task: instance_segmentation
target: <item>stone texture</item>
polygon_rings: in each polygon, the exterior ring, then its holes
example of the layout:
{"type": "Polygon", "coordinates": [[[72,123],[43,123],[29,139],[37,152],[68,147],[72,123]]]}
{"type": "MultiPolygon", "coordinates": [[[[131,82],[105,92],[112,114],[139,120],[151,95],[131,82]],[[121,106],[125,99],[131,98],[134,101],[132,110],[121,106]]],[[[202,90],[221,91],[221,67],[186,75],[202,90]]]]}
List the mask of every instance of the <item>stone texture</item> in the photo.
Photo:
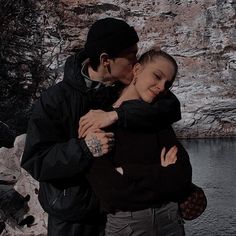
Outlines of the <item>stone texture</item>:
{"type": "Polygon", "coordinates": [[[178,135],[182,137],[199,137],[236,136],[235,118],[236,110],[235,80],[236,72],[236,25],[236,0],[222,0],[174,0],[162,1],[154,0],[150,1],[102,0],[97,1],[93,0],[54,0],[50,1],[42,0],[37,1],[27,0],[22,1],[18,0],[14,1],[2,0],[0,4],[0,45],[1,49],[0,62],[1,93],[0,98],[0,138],[1,146],[11,146],[16,136],[26,132],[27,122],[32,104],[40,95],[43,90],[61,80],[63,75],[63,68],[66,57],[77,49],[83,46],[88,28],[95,20],[109,16],[123,18],[130,24],[134,25],[140,36],[140,53],[144,51],[153,45],[159,45],[165,50],[174,55],[180,66],[179,75],[173,90],[180,99],[182,106],[182,120],[175,125],[178,135]]]}
{"type": "Polygon", "coordinates": [[[20,168],[20,159],[23,151],[25,140],[26,135],[24,134],[17,137],[14,143],[14,148],[0,148],[0,184],[11,184],[17,192],[23,196],[30,195],[30,199],[28,203],[29,207],[29,211],[28,214],[34,215],[35,220],[31,227],[27,227],[26,225],[23,227],[18,226],[15,222],[10,219],[6,221],[6,228],[0,236],[46,236],[47,214],[44,212],[39,204],[37,196],[38,188],[38,182],[33,179],[27,172],[20,168]]]}

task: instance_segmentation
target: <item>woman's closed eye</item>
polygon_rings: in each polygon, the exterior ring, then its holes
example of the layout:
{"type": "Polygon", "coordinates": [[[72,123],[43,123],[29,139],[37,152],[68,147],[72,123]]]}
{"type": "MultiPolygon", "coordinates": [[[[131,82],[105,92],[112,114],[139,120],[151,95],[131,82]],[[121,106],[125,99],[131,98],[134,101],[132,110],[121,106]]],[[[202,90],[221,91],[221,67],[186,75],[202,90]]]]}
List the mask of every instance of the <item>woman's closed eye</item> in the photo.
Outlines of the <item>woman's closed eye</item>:
{"type": "Polygon", "coordinates": [[[160,75],[159,77],[159,75],[154,73],[154,76],[156,80],[161,80],[162,79],[160,75]]]}

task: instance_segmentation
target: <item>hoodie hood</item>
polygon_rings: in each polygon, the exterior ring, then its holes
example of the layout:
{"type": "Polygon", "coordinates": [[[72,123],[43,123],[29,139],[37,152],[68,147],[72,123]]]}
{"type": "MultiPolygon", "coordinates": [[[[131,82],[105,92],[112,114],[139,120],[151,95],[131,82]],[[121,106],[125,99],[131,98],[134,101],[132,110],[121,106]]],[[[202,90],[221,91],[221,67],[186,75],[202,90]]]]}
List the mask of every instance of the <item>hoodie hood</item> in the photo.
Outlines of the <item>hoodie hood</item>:
{"type": "Polygon", "coordinates": [[[81,91],[82,92],[86,92],[88,89],[86,85],[85,81],[82,74],[81,75],[82,64],[87,58],[87,56],[83,48],[79,52],[74,55],[70,56],[66,61],[64,69],[64,74],[63,81],[67,83],[71,86],[81,91]]]}

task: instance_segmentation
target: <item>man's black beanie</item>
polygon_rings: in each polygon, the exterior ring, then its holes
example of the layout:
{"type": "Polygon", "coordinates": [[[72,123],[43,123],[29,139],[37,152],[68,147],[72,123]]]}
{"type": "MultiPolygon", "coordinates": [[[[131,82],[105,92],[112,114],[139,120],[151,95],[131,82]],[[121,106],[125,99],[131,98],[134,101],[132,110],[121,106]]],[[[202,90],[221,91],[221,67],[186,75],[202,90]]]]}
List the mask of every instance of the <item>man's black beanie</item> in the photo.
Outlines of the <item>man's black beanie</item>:
{"type": "Polygon", "coordinates": [[[111,18],[105,18],[97,21],[92,25],[89,31],[87,36],[87,40],[85,44],[85,52],[89,58],[99,57],[102,53],[106,53],[110,56],[115,56],[124,50],[136,44],[139,40],[138,36],[134,28],[130,26],[124,21],[119,19],[111,18]]]}

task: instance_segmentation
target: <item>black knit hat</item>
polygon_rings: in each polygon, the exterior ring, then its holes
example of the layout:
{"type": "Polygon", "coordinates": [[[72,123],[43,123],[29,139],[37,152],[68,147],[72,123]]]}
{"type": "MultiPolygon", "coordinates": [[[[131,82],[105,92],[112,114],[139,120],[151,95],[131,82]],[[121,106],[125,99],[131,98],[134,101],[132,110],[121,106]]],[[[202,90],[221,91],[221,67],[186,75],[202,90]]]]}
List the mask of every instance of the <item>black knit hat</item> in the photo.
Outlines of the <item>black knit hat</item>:
{"type": "Polygon", "coordinates": [[[138,36],[134,28],[130,26],[124,21],[119,19],[111,18],[105,18],[97,21],[92,25],[89,31],[87,36],[87,40],[85,44],[85,49],[86,53],[89,58],[100,56],[101,53],[106,53],[110,56],[115,56],[119,53],[128,48],[136,44],[139,40],[138,36]]]}

